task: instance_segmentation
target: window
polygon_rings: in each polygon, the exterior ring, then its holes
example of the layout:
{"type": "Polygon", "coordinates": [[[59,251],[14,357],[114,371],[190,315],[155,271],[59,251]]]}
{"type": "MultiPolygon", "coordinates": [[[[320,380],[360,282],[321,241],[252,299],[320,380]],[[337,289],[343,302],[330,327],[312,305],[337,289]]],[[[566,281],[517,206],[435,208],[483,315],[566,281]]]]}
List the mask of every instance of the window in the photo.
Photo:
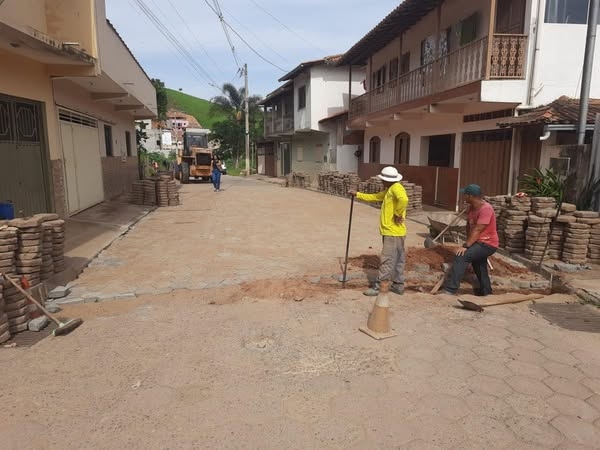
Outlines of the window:
{"type": "Polygon", "coordinates": [[[589,0],[546,0],[545,23],[573,24],[586,24],[587,22],[589,0]]]}
{"type": "Polygon", "coordinates": [[[410,52],[407,52],[402,55],[400,63],[400,75],[404,75],[410,72],[410,52]]]}
{"type": "Polygon", "coordinates": [[[127,155],[129,157],[133,156],[132,155],[131,137],[131,133],[129,131],[125,131],[125,139],[127,155]]]}
{"type": "Polygon", "coordinates": [[[387,70],[386,65],[382,65],[377,71],[372,73],[372,86],[371,84],[372,89],[377,89],[378,94],[379,93],[383,92],[383,87],[386,82],[386,78],[387,70]]]}
{"type": "Polygon", "coordinates": [[[395,58],[390,61],[389,66],[389,79],[390,81],[395,80],[398,78],[399,68],[399,59],[395,58]]]}
{"type": "Polygon", "coordinates": [[[302,86],[298,88],[298,110],[302,109],[306,107],[306,86],[302,86]]]}
{"type": "Polygon", "coordinates": [[[108,125],[104,125],[104,134],[105,140],[106,156],[113,157],[113,152],[112,131],[112,127],[108,125]]]}
{"type": "Polygon", "coordinates": [[[379,163],[380,161],[380,153],[381,141],[379,137],[372,137],[369,143],[369,162],[372,163],[379,163]]]}
{"type": "Polygon", "coordinates": [[[301,162],[304,159],[303,154],[303,147],[299,146],[296,149],[297,161],[301,162]]]}
{"type": "Polygon", "coordinates": [[[479,13],[475,13],[463,20],[460,25],[460,45],[463,46],[469,44],[477,39],[478,31],[478,27],[480,19],[479,17],[479,13]]]}

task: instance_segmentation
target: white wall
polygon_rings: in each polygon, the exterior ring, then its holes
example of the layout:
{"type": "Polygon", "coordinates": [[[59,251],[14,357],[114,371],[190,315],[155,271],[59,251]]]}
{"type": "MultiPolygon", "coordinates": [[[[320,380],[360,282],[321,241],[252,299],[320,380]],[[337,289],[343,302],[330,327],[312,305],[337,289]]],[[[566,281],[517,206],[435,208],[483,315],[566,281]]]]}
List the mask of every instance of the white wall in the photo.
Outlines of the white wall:
{"type": "Polygon", "coordinates": [[[309,75],[307,72],[303,72],[293,80],[294,94],[294,128],[297,130],[309,129],[311,124],[311,90],[312,88],[309,75]],[[306,86],[306,106],[299,110],[299,90],[302,86],[306,86]]]}
{"type": "Polygon", "coordinates": [[[463,123],[462,115],[452,114],[424,116],[422,120],[402,120],[385,122],[380,125],[366,128],[365,133],[363,156],[363,162],[369,162],[369,142],[372,137],[378,136],[381,140],[380,163],[385,164],[393,164],[394,158],[395,138],[397,134],[404,132],[410,135],[409,165],[417,165],[426,166],[428,162],[428,136],[451,134],[457,134],[456,139],[454,167],[459,167],[460,159],[460,142],[461,133],[466,132],[480,131],[497,129],[498,119],[477,122],[463,123]]]}
{"type": "MultiPolygon", "coordinates": [[[[349,72],[348,67],[336,67],[321,65],[310,68],[311,82],[311,94],[310,129],[319,130],[319,121],[323,119],[344,111],[348,110],[349,106],[349,72]]],[[[365,77],[363,68],[354,68],[353,71],[352,93],[353,97],[364,94],[362,82],[365,77]]]]}
{"type": "Polygon", "coordinates": [[[134,157],[137,153],[135,138],[135,122],[128,114],[115,112],[112,104],[101,102],[94,102],[91,98],[89,93],[75,84],[66,79],[53,79],[54,91],[54,97],[57,106],[61,106],[93,117],[99,120],[98,129],[101,143],[100,145],[101,157],[106,156],[106,147],[104,137],[104,124],[108,125],[112,127],[113,148],[113,156],[118,157],[127,156],[125,136],[125,131],[129,131],[131,136],[131,153],[134,157]]]}

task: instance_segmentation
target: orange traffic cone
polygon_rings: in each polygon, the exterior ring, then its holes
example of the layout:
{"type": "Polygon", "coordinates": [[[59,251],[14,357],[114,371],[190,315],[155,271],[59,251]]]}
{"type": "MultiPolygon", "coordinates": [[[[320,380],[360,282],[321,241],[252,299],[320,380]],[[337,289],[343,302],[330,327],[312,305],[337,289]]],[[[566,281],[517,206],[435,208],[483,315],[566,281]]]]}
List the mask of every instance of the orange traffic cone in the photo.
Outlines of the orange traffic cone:
{"type": "Polygon", "coordinates": [[[377,340],[385,339],[397,336],[397,333],[395,333],[391,330],[389,318],[389,308],[390,306],[388,290],[389,292],[389,282],[382,282],[372,311],[369,316],[366,327],[360,327],[359,330],[377,340]]]}

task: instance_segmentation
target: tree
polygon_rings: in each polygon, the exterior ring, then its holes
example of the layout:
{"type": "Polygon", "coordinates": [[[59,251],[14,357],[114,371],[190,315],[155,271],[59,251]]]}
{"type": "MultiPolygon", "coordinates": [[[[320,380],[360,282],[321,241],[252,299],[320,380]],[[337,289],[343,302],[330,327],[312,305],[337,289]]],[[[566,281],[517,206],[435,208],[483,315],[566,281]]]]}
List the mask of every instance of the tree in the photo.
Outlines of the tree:
{"type": "MultiPolygon", "coordinates": [[[[245,138],[244,108],[245,88],[237,88],[229,83],[225,83],[221,88],[223,95],[217,96],[212,99],[211,115],[226,113],[227,119],[223,121],[215,123],[213,126],[211,139],[217,140],[220,142],[223,154],[228,156],[234,160],[235,167],[239,169],[239,162],[243,153],[245,153],[245,138]]],[[[263,137],[263,120],[259,105],[263,97],[254,95],[249,97],[249,114],[250,138],[252,142],[263,137]]]]}
{"type": "Polygon", "coordinates": [[[159,120],[166,120],[166,115],[168,108],[168,104],[167,93],[165,88],[165,84],[159,79],[152,79],[151,81],[154,86],[156,91],[156,95],[158,116],[159,120]]]}

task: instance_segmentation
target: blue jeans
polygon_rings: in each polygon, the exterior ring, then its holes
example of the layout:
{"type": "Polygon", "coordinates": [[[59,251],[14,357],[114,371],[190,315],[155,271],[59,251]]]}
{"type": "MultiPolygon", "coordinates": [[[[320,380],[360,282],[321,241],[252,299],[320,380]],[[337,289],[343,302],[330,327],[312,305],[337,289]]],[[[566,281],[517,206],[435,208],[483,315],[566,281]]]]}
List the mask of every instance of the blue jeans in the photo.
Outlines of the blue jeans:
{"type": "Polygon", "coordinates": [[[213,169],[212,174],[212,182],[215,189],[220,189],[221,172],[217,169],[213,169]]]}
{"type": "Polygon", "coordinates": [[[492,291],[491,283],[489,278],[487,262],[487,258],[495,253],[497,249],[488,245],[478,242],[467,249],[464,255],[456,257],[447,280],[445,284],[444,289],[450,293],[454,293],[459,289],[461,280],[468,265],[472,264],[475,273],[479,282],[481,295],[490,295],[492,291]]]}

